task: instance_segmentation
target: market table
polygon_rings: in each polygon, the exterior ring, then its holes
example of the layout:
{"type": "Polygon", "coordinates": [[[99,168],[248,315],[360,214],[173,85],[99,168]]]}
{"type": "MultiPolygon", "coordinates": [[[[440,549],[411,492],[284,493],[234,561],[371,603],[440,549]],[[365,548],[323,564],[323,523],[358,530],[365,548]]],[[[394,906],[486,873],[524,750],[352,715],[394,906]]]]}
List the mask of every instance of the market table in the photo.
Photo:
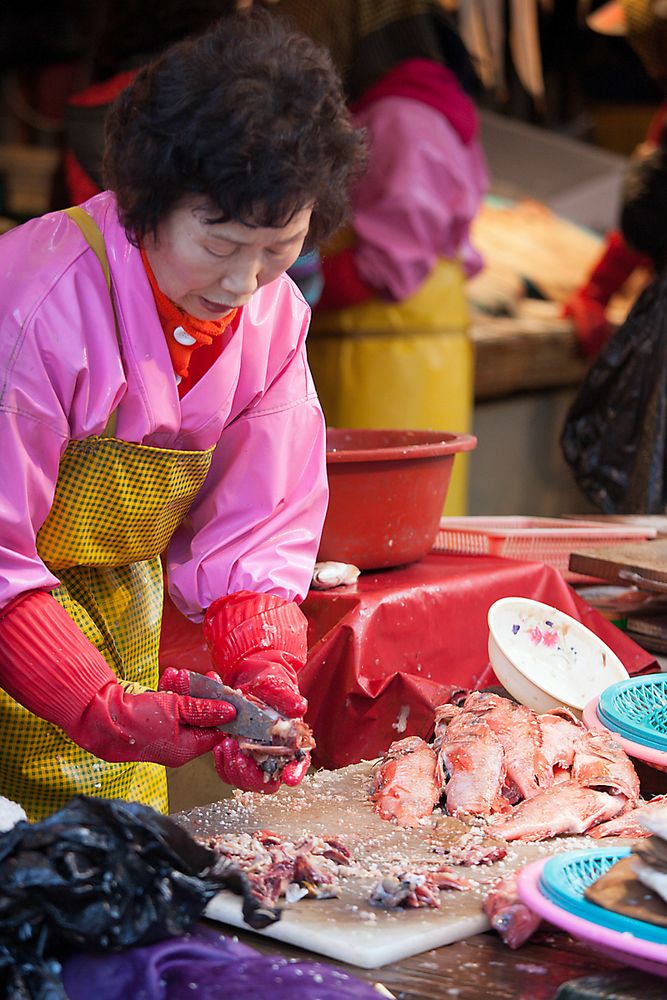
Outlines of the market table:
{"type": "Polygon", "coordinates": [[[587,625],[613,649],[632,675],[651,668],[655,659],[587,605],[552,567],[543,564],[493,557],[432,553],[417,563],[385,571],[362,573],[356,584],[327,591],[310,591],[302,607],[309,621],[309,659],[300,677],[300,687],[309,701],[308,719],[318,741],[317,764],[331,769],[381,755],[392,740],[409,735],[431,737],[434,705],[446,700],[450,685],[474,689],[498,683],[488,665],[487,644],[488,638],[487,611],[493,602],[505,596],[526,597],[551,604],[587,625]]]}
{"type": "MultiPolygon", "coordinates": [[[[510,951],[493,932],[485,933],[370,971],[335,962],[338,967],[366,981],[381,984],[399,1000],[519,1000],[660,1000],[664,1000],[667,985],[665,980],[622,966],[595,953],[567,935],[546,925],[527,943],[516,951],[510,951]]],[[[283,944],[278,945],[251,933],[235,931],[240,939],[263,953],[276,953],[300,960],[315,959],[326,962],[326,958],[283,944]]]]}
{"type": "MultiPolygon", "coordinates": [[[[327,591],[310,591],[302,607],[309,623],[309,658],[300,676],[300,687],[309,701],[308,719],[318,742],[316,764],[333,769],[363,759],[379,757],[393,740],[407,735],[431,736],[434,706],[446,699],[451,686],[477,688],[497,682],[487,663],[487,610],[494,601],[505,596],[527,597],[553,605],[587,625],[613,649],[632,675],[656,668],[654,658],[581,600],[556,569],[543,564],[488,556],[466,556],[433,552],[415,564],[382,571],[362,573],[356,584],[327,591]]],[[[161,648],[161,664],[205,672],[212,668],[200,626],[187,621],[168,601],[165,611],[161,648]]]]}

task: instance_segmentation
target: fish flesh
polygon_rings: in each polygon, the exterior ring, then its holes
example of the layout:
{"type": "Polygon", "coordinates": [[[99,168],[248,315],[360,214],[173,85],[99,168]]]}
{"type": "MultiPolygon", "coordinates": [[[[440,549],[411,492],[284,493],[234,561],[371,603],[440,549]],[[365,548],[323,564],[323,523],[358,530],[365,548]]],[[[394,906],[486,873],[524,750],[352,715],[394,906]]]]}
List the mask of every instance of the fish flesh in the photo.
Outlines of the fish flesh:
{"type": "Polygon", "coordinates": [[[303,761],[315,745],[313,732],[303,719],[287,717],[259,699],[222,683],[215,674],[204,675],[187,671],[187,688],[176,692],[198,698],[223,700],[234,706],[236,714],[233,719],[217,728],[236,739],[241,750],[253,757],[263,772],[265,782],[280,777],[285,765],[291,761],[303,761]]]}
{"type": "Polygon", "coordinates": [[[521,900],[518,894],[518,872],[514,872],[494,883],[483,902],[483,909],[490,921],[493,928],[510,948],[517,949],[533,935],[541,923],[541,918],[530,910],[521,900]]]}
{"type": "Polygon", "coordinates": [[[445,856],[445,860],[452,864],[468,867],[489,865],[503,859],[507,854],[507,849],[501,844],[487,837],[484,833],[477,830],[471,830],[449,847],[445,847],[433,840],[429,840],[433,845],[433,852],[445,856]]]}
{"type": "Polygon", "coordinates": [[[586,734],[586,729],[582,722],[577,719],[569,709],[563,707],[538,716],[538,722],[542,735],[542,753],[549,765],[553,769],[555,780],[572,766],[574,759],[575,748],[582,735],[586,734]]]}
{"type": "Polygon", "coordinates": [[[659,795],[647,802],[643,802],[629,812],[625,812],[613,819],[599,825],[588,831],[589,836],[600,839],[612,836],[626,837],[635,839],[649,837],[652,832],[642,822],[647,813],[651,813],[654,809],[663,809],[667,804],[667,795],[659,795]]]}
{"type": "Polygon", "coordinates": [[[304,896],[320,899],[332,898],[338,895],[338,875],[340,868],[350,867],[351,855],[346,845],[334,838],[324,838],[306,834],[300,839],[292,841],[266,829],[237,835],[227,834],[201,839],[200,842],[217,853],[218,861],[215,871],[221,866],[232,864],[248,881],[252,895],[262,906],[271,910],[283,896],[291,903],[304,896]]]}
{"type": "Polygon", "coordinates": [[[433,747],[419,737],[412,736],[393,743],[380,763],[376,772],[370,797],[375,811],[385,820],[393,820],[401,827],[416,827],[420,820],[430,815],[440,799],[443,790],[444,780],[438,756],[433,747]]]}
{"type": "Polygon", "coordinates": [[[468,891],[473,887],[470,881],[446,865],[440,868],[423,872],[406,872],[385,876],[374,885],[369,896],[369,901],[372,905],[386,909],[409,908],[440,907],[439,892],[444,889],[452,889],[460,891],[468,891]]]}
{"type": "Polygon", "coordinates": [[[443,771],[448,779],[445,788],[447,810],[450,815],[457,816],[468,815],[486,816],[511,808],[501,793],[506,774],[503,748],[498,738],[483,718],[483,714],[470,711],[451,705],[443,705],[436,709],[435,747],[439,755],[443,771]]]}
{"type": "Polygon", "coordinates": [[[632,762],[623,749],[609,732],[586,732],[576,745],[571,775],[572,781],[583,787],[609,790],[614,793],[624,795],[627,800],[626,810],[634,808],[640,796],[640,785],[638,776],[632,762]]]}
{"type": "Polygon", "coordinates": [[[524,801],[515,806],[509,816],[496,817],[490,821],[486,832],[509,841],[519,840],[525,842],[538,841],[564,834],[583,834],[593,825],[607,821],[618,815],[628,802],[624,795],[613,795],[587,787],[582,787],[571,781],[557,784],[529,800],[524,801]]]}
{"type": "Polygon", "coordinates": [[[503,747],[506,770],[506,796],[511,803],[530,798],[539,793],[541,788],[549,787],[553,782],[553,771],[542,751],[542,732],[536,713],[530,709],[490,692],[472,692],[464,702],[463,710],[483,713],[484,720],[497,737],[503,747]]]}

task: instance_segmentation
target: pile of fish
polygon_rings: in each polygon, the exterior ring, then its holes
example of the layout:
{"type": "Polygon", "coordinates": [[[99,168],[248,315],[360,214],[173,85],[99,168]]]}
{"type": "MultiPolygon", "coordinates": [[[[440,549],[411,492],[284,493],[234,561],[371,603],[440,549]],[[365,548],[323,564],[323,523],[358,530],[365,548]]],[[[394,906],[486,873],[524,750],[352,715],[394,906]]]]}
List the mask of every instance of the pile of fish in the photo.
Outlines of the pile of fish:
{"type": "Polygon", "coordinates": [[[371,799],[380,817],[413,828],[430,815],[444,794],[447,813],[461,819],[484,819],[488,835],[510,841],[541,841],[558,835],[588,833],[594,837],[647,835],[636,819],[642,813],[665,804],[667,796],[659,796],[647,804],[640,801],[639,780],[632,762],[610,733],[588,731],[567,707],[539,715],[530,709],[491,692],[463,692],[455,701],[436,708],[434,740],[431,744],[415,736],[393,743],[377,770],[371,799]]]}

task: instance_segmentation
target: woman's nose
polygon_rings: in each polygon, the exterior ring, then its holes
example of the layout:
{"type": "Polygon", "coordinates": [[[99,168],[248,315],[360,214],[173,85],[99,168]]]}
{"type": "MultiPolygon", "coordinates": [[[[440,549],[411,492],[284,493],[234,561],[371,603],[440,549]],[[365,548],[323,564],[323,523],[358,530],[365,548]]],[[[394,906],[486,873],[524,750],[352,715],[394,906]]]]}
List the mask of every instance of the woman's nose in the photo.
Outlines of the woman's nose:
{"type": "Polygon", "coordinates": [[[220,280],[221,287],[229,296],[233,296],[237,299],[251,296],[258,289],[259,263],[253,256],[233,262],[232,261],[220,280]]]}

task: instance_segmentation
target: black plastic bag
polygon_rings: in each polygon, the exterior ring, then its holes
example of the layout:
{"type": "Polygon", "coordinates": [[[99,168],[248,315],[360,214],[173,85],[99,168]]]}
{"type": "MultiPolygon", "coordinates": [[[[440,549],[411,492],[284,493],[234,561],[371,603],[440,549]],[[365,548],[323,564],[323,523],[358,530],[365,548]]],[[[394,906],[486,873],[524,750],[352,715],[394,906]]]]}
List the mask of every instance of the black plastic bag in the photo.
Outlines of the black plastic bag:
{"type": "MultiPolygon", "coordinates": [[[[217,865],[216,854],[198,843],[180,825],[142,804],[77,796],[64,808],[37,824],[22,822],[0,837],[0,988],[3,997],[37,1000],[65,1000],[58,959],[70,949],[120,950],[137,945],[145,945],[184,933],[202,913],[208,901],[222,888],[229,888],[245,896],[244,916],[253,924],[251,910],[259,908],[242,873],[235,869],[217,865]]],[[[262,926],[278,918],[276,913],[261,912],[253,925],[262,926]]]]}
{"type": "Polygon", "coordinates": [[[568,413],[560,439],[564,456],[581,490],[605,514],[661,514],[667,512],[667,275],[662,275],[651,283],[640,296],[623,324],[612,337],[589,371],[568,413]]]}

